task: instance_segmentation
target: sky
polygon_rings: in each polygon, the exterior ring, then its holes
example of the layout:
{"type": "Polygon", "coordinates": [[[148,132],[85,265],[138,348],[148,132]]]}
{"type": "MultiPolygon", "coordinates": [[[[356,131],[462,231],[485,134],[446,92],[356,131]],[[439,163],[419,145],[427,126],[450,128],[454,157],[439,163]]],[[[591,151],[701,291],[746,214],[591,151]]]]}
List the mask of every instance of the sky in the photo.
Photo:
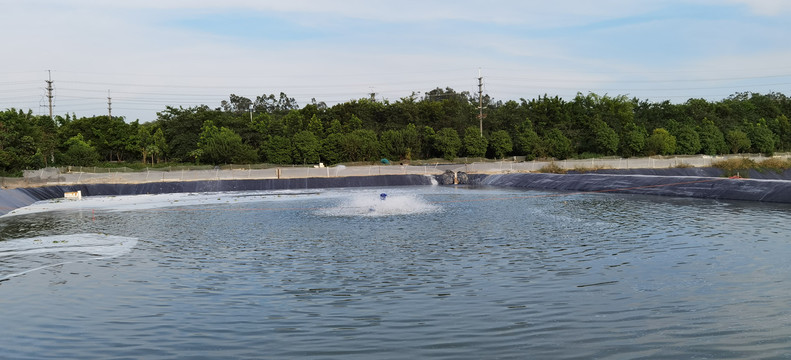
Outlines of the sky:
{"type": "Polygon", "coordinates": [[[215,109],[232,94],[250,98],[283,92],[303,106],[314,99],[330,106],[375,94],[376,100],[393,102],[440,87],[477,94],[480,75],[484,93],[499,101],[530,99],[545,95],[572,100],[577,93],[635,97],[647,101],[682,103],[693,97],[717,102],[739,92],[778,92],[791,96],[791,21],[791,0],[573,0],[455,1],[407,0],[392,1],[260,0],[146,0],[124,1],[86,0],[0,0],[0,109],[14,108],[49,115],[46,80],[52,77],[54,114],[84,116],[107,115],[109,96],[113,115],[143,122],[156,121],[157,113],[168,107],[207,105],[215,109]]]}

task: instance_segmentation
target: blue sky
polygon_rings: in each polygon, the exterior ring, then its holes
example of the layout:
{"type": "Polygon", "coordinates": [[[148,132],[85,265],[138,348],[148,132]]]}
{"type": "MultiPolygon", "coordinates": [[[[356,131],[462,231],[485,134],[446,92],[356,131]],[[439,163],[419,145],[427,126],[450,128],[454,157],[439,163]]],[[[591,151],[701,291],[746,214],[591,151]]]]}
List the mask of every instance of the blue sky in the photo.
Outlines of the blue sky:
{"type": "Polygon", "coordinates": [[[46,114],[45,82],[50,69],[54,81],[56,114],[75,113],[79,116],[106,115],[109,90],[114,115],[149,122],[166,106],[217,105],[231,93],[252,98],[264,94],[285,92],[304,105],[314,98],[330,105],[374,94],[390,102],[438,87],[451,87],[458,91],[476,92],[478,71],[483,75],[485,92],[499,101],[528,99],[545,94],[571,99],[578,92],[628,96],[654,101],[683,102],[692,97],[717,101],[739,91],[791,93],[791,49],[785,39],[791,37],[791,2],[782,0],[731,0],[641,1],[624,0],[492,1],[361,1],[145,0],[122,2],[93,0],[49,1],[7,1],[0,17],[0,37],[5,53],[0,71],[0,108],[23,108],[46,114]]]}

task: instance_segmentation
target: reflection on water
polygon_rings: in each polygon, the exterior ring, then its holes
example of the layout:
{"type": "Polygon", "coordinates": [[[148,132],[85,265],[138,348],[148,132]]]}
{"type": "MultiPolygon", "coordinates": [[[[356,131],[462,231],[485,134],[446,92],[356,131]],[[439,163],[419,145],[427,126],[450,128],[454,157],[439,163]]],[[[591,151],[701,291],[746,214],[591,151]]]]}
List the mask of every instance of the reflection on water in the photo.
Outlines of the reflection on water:
{"type": "MultiPolygon", "coordinates": [[[[100,200],[91,207],[0,217],[0,232],[7,248],[47,236],[105,234],[113,239],[136,239],[134,246],[117,256],[92,259],[61,264],[0,281],[0,319],[11,325],[0,330],[4,351],[10,358],[408,358],[777,358],[791,355],[791,301],[787,206],[614,195],[576,195],[547,197],[545,193],[513,190],[418,187],[413,188],[332,190],[309,194],[205,194],[188,203],[183,197],[163,198],[145,206],[130,198],[116,199],[104,209],[100,200]],[[372,217],[365,207],[380,204],[380,192],[388,193],[389,210],[372,217]]],[[[50,260],[47,255],[74,256],[50,246],[51,252],[13,255],[13,267],[50,260]]],[[[7,271],[10,261],[0,255],[0,270],[7,271]]]]}

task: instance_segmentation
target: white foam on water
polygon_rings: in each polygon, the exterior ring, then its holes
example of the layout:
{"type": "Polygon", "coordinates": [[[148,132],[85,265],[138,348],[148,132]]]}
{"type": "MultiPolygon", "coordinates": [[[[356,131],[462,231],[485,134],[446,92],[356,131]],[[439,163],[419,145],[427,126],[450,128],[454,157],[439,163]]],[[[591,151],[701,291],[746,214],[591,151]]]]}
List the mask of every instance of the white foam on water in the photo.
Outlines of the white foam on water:
{"type": "Polygon", "coordinates": [[[340,201],[339,205],[317,211],[318,215],[331,216],[352,216],[375,217],[399,215],[424,214],[438,211],[442,208],[437,205],[430,203],[415,194],[409,193],[400,193],[388,194],[385,200],[380,199],[380,193],[370,192],[358,192],[353,194],[339,195],[340,201]]]}
{"type": "Polygon", "coordinates": [[[290,190],[277,191],[229,192],[203,193],[180,193],[113,196],[96,196],[84,197],[80,200],[53,199],[40,201],[25,207],[14,210],[0,217],[5,217],[54,211],[93,210],[116,211],[129,211],[155,209],[171,207],[184,207],[202,205],[215,205],[261,201],[262,199],[293,200],[310,196],[315,196],[317,192],[290,190]]]}
{"type": "Polygon", "coordinates": [[[207,206],[250,203],[265,201],[297,201],[314,198],[318,200],[336,200],[339,205],[317,211],[320,215],[339,216],[381,216],[419,214],[437,211],[442,207],[428,202],[413,192],[389,189],[387,200],[381,201],[379,195],[382,190],[356,189],[314,189],[231,192],[197,193],[178,193],[146,195],[106,196],[88,196],[78,200],[57,199],[40,201],[25,207],[14,210],[0,217],[8,217],[56,211],[132,211],[199,206],[207,206]]]}
{"type": "Polygon", "coordinates": [[[137,244],[138,239],[134,238],[94,233],[87,233],[83,234],[59,235],[15,239],[0,241],[0,281],[38,270],[55,266],[90,260],[113,258],[126,254],[137,244]]]}

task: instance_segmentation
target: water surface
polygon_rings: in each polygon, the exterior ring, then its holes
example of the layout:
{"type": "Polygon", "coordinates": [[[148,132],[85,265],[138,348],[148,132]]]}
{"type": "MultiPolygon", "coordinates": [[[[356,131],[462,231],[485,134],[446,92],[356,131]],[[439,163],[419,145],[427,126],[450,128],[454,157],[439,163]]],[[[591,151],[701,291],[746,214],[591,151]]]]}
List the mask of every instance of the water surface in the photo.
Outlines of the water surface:
{"type": "Polygon", "coordinates": [[[80,202],[42,202],[0,218],[0,349],[5,357],[21,359],[85,359],[350,358],[371,359],[436,358],[457,359],[504,358],[622,359],[627,358],[791,358],[791,271],[787,205],[600,194],[574,195],[505,189],[476,189],[428,186],[419,187],[87,198],[80,202]]]}

